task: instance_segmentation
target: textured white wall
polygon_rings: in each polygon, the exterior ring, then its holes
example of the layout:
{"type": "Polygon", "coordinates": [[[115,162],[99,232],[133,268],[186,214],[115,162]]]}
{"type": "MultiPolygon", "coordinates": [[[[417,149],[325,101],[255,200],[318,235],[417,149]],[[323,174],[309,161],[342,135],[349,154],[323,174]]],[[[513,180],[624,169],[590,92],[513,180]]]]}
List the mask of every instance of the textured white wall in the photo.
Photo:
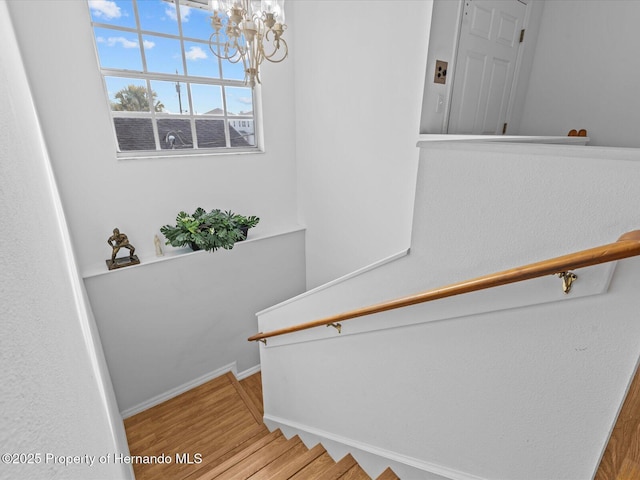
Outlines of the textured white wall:
{"type": "Polygon", "coordinates": [[[0,130],[0,229],[3,233],[4,247],[0,252],[0,293],[2,328],[0,332],[0,453],[40,454],[39,464],[0,464],[0,479],[47,479],[54,478],[77,479],[112,479],[133,478],[130,469],[112,462],[107,464],[65,466],[46,456],[92,455],[97,456],[127,451],[122,423],[115,410],[115,399],[92,325],[91,315],[85,308],[81,283],[68,247],[68,235],[61,212],[59,196],[55,187],[21,59],[5,2],[0,2],[0,130]]]}
{"type": "Polygon", "coordinates": [[[296,186],[294,152],[293,62],[290,58],[278,65],[267,65],[263,71],[266,154],[209,156],[117,161],[111,123],[94,49],[88,7],[85,1],[30,0],[26,2],[8,2],[53,164],[81,270],[103,265],[111,251],[105,240],[116,225],[128,235],[141,257],[154,254],[153,236],[163,224],[172,223],[180,210],[193,211],[196,207],[230,209],[239,213],[259,215],[262,220],[256,231],[272,232],[296,224],[296,186]]]}
{"type": "MultiPolygon", "coordinates": [[[[592,476],[640,354],[637,285],[640,278],[640,258],[619,262],[608,294],[429,322],[455,302],[477,303],[483,312],[501,297],[496,289],[345,322],[343,329],[360,328],[368,321],[392,324],[422,316],[427,323],[357,335],[330,335],[332,339],[261,348],[266,414],[396,455],[451,479],[506,478],[511,480],[580,479],[592,476]]],[[[410,254],[394,262],[265,313],[258,321],[262,332],[489,273],[615,241],[621,233],[640,228],[640,215],[635,207],[640,200],[640,154],[638,150],[570,146],[443,143],[426,147],[421,156],[410,254]]],[[[423,478],[437,478],[425,472],[423,478]]]]}
{"type": "Polygon", "coordinates": [[[638,128],[640,121],[640,96],[636,94],[640,68],[637,60],[637,20],[640,16],[640,2],[617,0],[579,2],[565,1],[547,1],[544,7],[542,21],[520,132],[529,135],[554,135],[565,134],[572,128],[588,130],[591,145],[640,147],[638,128]]]}
{"type": "Polygon", "coordinates": [[[311,0],[291,3],[292,50],[295,67],[296,130],[300,218],[307,227],[307,286],[312,287],[347,273],[406,247],[409,241],[414,185],[418,154],[414,144],[418,130],[430,25],[431,1],[364,2],[355,0],[341,1],[311,0]]]}

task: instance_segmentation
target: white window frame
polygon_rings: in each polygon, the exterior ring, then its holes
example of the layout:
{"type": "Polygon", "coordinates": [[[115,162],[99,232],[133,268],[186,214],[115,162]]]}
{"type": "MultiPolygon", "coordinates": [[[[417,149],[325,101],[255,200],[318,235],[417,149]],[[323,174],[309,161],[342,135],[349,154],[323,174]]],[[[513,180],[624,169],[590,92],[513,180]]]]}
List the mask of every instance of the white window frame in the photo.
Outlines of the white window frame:
{"type": "MultiPolygon", "coordinates": [[[[264,151],[262,134],[260,86],[249,87],[241,80],[194,76],[183,74],[168,74],[147,72],[146,59],[143,44],[143,35],[149,35],[177,40],[181,43],[183,71],[187,72],[184,42],[199,43],[209,48],[208,42],[204,44],[203,39],[183,36],[183,32],[179,4],[208,11],[206,0],[163,0],[176,5],[178,35],[169,34],[141,29],[137,4],[134,10],[136,27],[125,27],[91,20],[93,39],[98,65],[102,78],[105,98],[112,122],[112,131],[118,158],[147,158],[189,156],[205,156],[227,154],[260,153],[264,151]],[[116,77],[136,79],[145,81],[148,92],[152,91],[150,81],[168,81],[186,86],[190,83],[204,84],[224,87],[236,87],[249,88],[252,94],[253,108],[253,115],[229,115],[226,103],[226,93],[222,93],[223,115],[193,114],[191,108],[191,90],[185,87],[189,109],[189,113],[176,114],[156,112],[151,107],[149,112],[112,110],[107,86],[106,77],[116,77]],[[104,28],[136,35],[138,39],[143,70],[137,71],[102,67],[96,42],[94,28],[104,28]],[[115,118],[132,118],[151,119],[156,150],[121,150],[115,128],[115,118]],[[161,148],[157,120],[163,118],[189,120],[192,134],[193,148],[173,149],[161,148]],[[225,147],[200,148],[197,146],[196,120],[224,120],[225,147]],[[233,147],[230,142],[230,123],[234,120],[249,120],[253,122],[255,141],[255,146],[233,147]]],[[[214,58],[218,63],[219,71],[222,72],[222,59],[214,58]]],[[[140,0],[132,0],[134,4],[140,0]]]]}

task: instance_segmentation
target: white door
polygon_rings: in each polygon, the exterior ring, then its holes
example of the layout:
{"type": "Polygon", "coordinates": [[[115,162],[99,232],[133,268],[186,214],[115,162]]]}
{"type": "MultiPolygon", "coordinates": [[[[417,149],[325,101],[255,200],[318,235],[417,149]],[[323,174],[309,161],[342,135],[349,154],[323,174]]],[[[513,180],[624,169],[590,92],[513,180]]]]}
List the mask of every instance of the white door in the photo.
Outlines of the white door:
{"type": "Polygon", "coordinates": [[[526,7],[520,0],[465,0],[460,34],[451,101],[448,129],[448,133],[463,134],[502,134],[504,128],[525,15],[526,7]]]}

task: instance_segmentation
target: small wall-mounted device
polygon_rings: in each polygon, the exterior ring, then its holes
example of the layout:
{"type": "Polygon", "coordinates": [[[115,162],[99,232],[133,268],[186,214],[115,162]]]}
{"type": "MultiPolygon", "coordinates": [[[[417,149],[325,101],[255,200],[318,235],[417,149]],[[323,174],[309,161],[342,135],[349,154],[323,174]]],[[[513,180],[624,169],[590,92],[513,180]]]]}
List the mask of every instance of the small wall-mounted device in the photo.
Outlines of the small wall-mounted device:
{"type": "Polygon", "coordinates": [[[439,60],[436,60],[435,72],[434,77],[434,83],[442,84],[446,84],[446,76],[447,72],[448,62],[443,61],[439,60]]]}

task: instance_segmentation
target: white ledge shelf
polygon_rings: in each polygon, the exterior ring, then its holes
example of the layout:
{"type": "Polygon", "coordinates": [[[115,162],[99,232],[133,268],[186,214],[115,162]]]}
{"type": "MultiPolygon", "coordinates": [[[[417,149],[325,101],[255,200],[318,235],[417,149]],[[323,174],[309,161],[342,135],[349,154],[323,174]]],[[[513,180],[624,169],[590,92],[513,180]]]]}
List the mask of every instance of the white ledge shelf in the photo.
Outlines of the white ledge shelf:
{"type": "MultiPolygon", "coordinates": [[[[149,254],[143,254],[138,256],[140,260],[140,264],[130,266],[112,270],[108,270],[105,263],[92,265],[82,272],[82,277],[85,279],[108,274],[112,274],[137,268],[141,268],[152,264],[179,259],[189,255],[208,254],[213,252],[199,251],[193,251],[188,248],[171,248],[165,251],[163,256],[157,256],[149,254]]],[[[279,231],[250,233],[249,237],[246,240],[235,243],[234,248],[242,247],[242,245],[275,237],[306,230],[305,226],[293,226],[280,229],[279,231]]]]}
{"type": "Polygon", "coordinates": [[[578,145],[586,145],[590,141],[589,137],[567,136],[531,136],[509,135],[469,135],[447,134],[419,134],[417,146],[422,147],[426,146],[431,142],[483,142],[506,143],[524,143],[547,144],[578,145]]]}

